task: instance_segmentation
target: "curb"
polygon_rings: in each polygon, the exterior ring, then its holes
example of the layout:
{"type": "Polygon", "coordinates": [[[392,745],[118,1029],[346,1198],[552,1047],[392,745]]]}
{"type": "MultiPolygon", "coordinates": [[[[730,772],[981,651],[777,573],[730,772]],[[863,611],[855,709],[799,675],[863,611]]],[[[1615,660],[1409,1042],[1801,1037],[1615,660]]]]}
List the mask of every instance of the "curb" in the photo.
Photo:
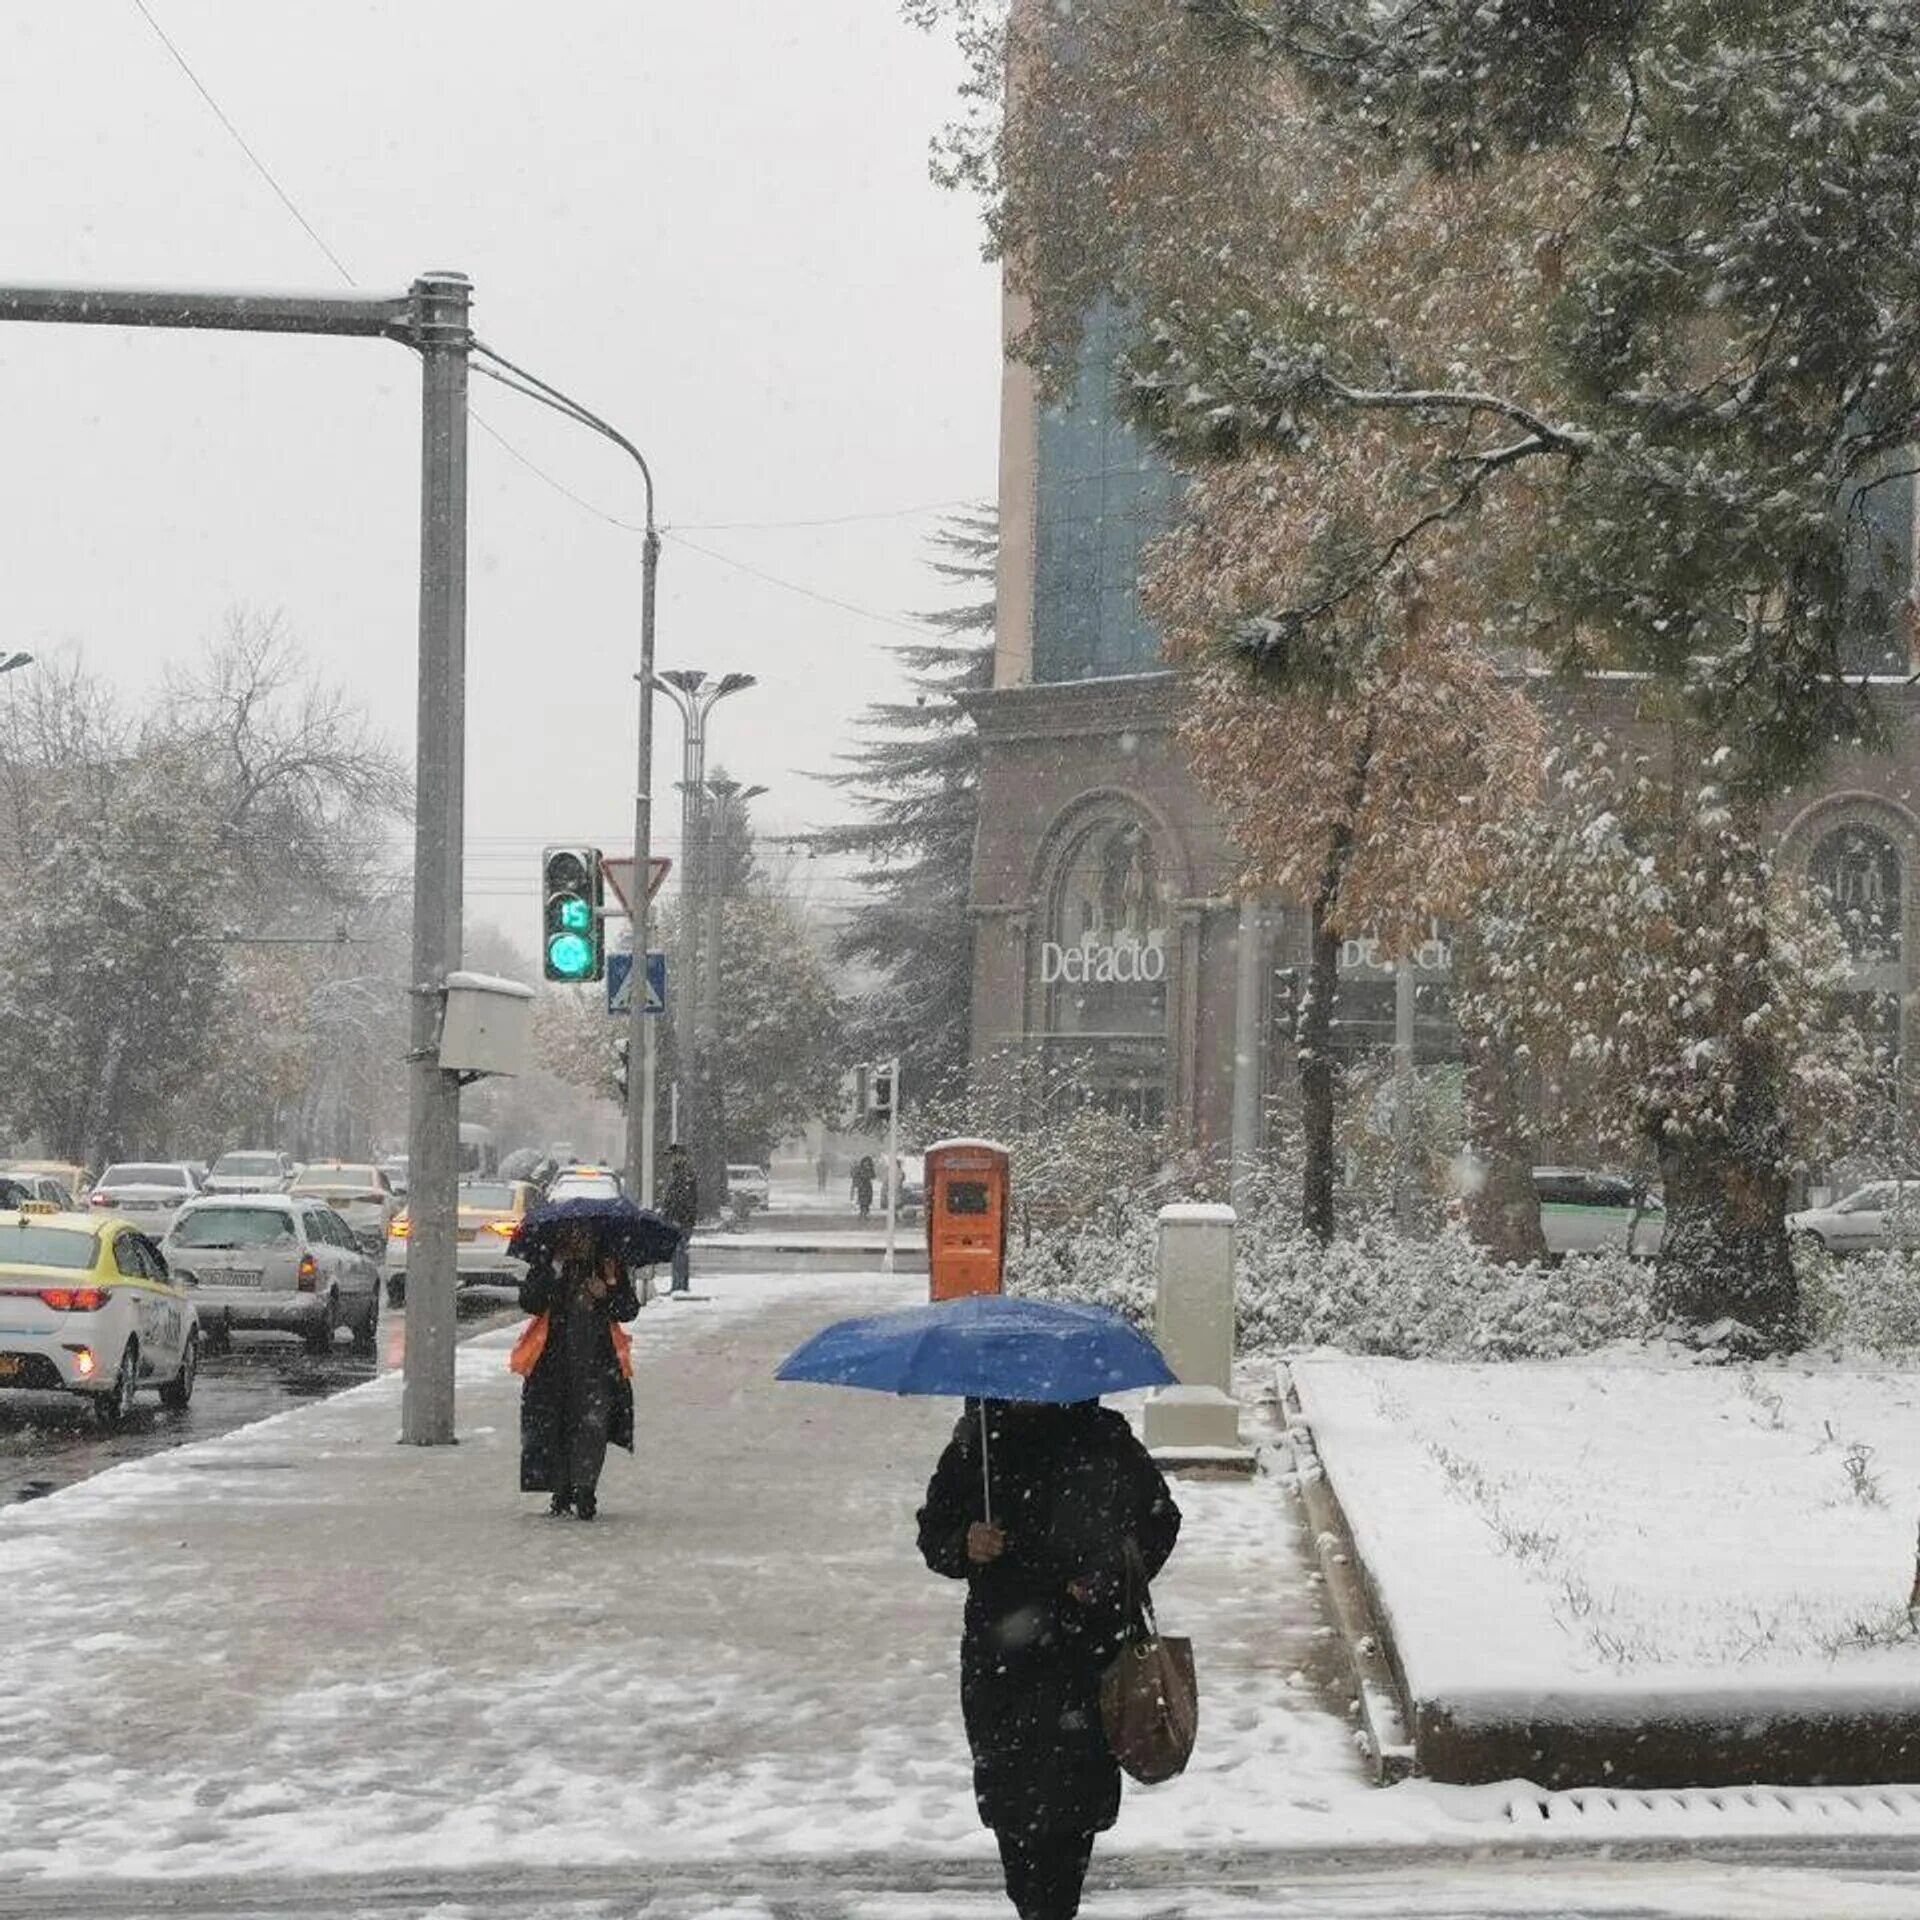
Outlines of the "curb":
{"type": "Polygon", "coordinates": [[[1359,1743],[1376,1785],[1390,1785],[1415,1770],[1414,1720],[1403,1673],[1366,1570],[1355,1549],[1347,1520],[1322,1464],[1287,1364],[1276,1363],[1278,1402],[1295,1463],[1295,1484],[1314,1539],[1317,1564],[1356,1683],[1360,1720],[1359,1743]]]}

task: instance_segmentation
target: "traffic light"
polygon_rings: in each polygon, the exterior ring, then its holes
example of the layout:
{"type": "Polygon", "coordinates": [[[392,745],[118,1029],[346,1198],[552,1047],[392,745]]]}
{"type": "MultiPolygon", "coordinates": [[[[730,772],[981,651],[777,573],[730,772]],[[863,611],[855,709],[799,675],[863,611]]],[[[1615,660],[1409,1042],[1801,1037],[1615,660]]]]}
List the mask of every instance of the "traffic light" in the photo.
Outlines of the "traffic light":
{"type": "Polygon", "coordinates": [[[573,984],[600,981],[605,975],[604,887],[599,850],[593,847],[547,847],[543,856],[544,937],[542,946],[545,978],[573,984]]]}
{"type": "Polygon", "coordinates": [[[870,1085],[871,1110],[875,1118],[883,1120],[890,1118],[894,1096],[893,1072],[891,1064],[876,1064],[872,1070],[870,1085]]]}

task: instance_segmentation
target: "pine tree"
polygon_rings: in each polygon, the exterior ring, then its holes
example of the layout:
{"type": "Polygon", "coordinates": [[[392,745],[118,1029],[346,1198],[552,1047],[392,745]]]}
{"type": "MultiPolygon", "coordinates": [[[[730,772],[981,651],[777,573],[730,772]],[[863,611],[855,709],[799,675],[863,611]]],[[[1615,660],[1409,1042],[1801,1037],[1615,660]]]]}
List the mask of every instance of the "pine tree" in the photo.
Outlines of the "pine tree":
{"type": "Polygon", "coordinates": [[[991,686],[997,526],[985,509],[953,515],[935,538],[934,574],[970,597],[919,617],[948,637],[943,641],[904,645],[893,650],[907,670],[914,697],[910,703],[874,703],[864,715],[865,740],[826,781],[851,796],[865,817],[809,836],[820,853],[854,855],[862,864],[855,878],[865,894],[836,943],[840,961],[874,969],[879,977],[854,1008],[853,1052],[873,1059],[899,1054],[910,1100],[956,1093],[967,1071],[974,940],[969,905],[980,774],[980,743],[966,700],[991,686]]]}

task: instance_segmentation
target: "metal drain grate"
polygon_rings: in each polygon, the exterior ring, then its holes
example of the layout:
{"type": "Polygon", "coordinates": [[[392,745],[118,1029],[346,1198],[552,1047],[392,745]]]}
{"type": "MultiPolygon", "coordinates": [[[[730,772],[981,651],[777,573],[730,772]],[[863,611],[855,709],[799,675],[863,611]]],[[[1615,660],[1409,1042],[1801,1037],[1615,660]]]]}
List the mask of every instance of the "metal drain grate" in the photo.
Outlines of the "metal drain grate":
{"type": "Polygon", "coordinates": [[[1920,1786],[1871,1786],[1840,1788],[1754,1786],[1641,1791],[1588,1788],[1520,1793],[1509,1798],[1504,1811],[1509,1826],[1545,1832],[1642,1830],[1656,1824],[1662,1831],[1730,1829],[1771,1833],[1837,1824],[1881,1830],[1920,1824],[1920,1786]]]}

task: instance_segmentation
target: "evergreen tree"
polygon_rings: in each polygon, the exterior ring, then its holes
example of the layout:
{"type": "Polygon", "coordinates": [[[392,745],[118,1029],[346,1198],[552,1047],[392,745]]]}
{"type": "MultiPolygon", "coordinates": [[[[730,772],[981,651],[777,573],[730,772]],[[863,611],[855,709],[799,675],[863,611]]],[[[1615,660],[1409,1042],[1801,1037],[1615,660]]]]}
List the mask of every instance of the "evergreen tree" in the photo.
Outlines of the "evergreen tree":
{"type": "Polygon", "coordinates": [[[954,515],[935,537],[934,573],[969,597],[921,617],[948,637],[893,649],[907,669],[914,696],[910,703],[874,703],[864,714],[865,740],[826,781],[851,795],[864,818],[810,835],[815,850],[858,857],[857,882],[866,892],[836,944],[840,961],[873,969],[879,977],[853,1008],[852,1052],[870,1059],[900,1055],[909,1099],[931,1098],[956,1092],[965,1077],[969,1052],[973,941],[969,904],[980,773],[980,744],[965,700],[991,686],[997,525],[985,509],[954,515]]]}

